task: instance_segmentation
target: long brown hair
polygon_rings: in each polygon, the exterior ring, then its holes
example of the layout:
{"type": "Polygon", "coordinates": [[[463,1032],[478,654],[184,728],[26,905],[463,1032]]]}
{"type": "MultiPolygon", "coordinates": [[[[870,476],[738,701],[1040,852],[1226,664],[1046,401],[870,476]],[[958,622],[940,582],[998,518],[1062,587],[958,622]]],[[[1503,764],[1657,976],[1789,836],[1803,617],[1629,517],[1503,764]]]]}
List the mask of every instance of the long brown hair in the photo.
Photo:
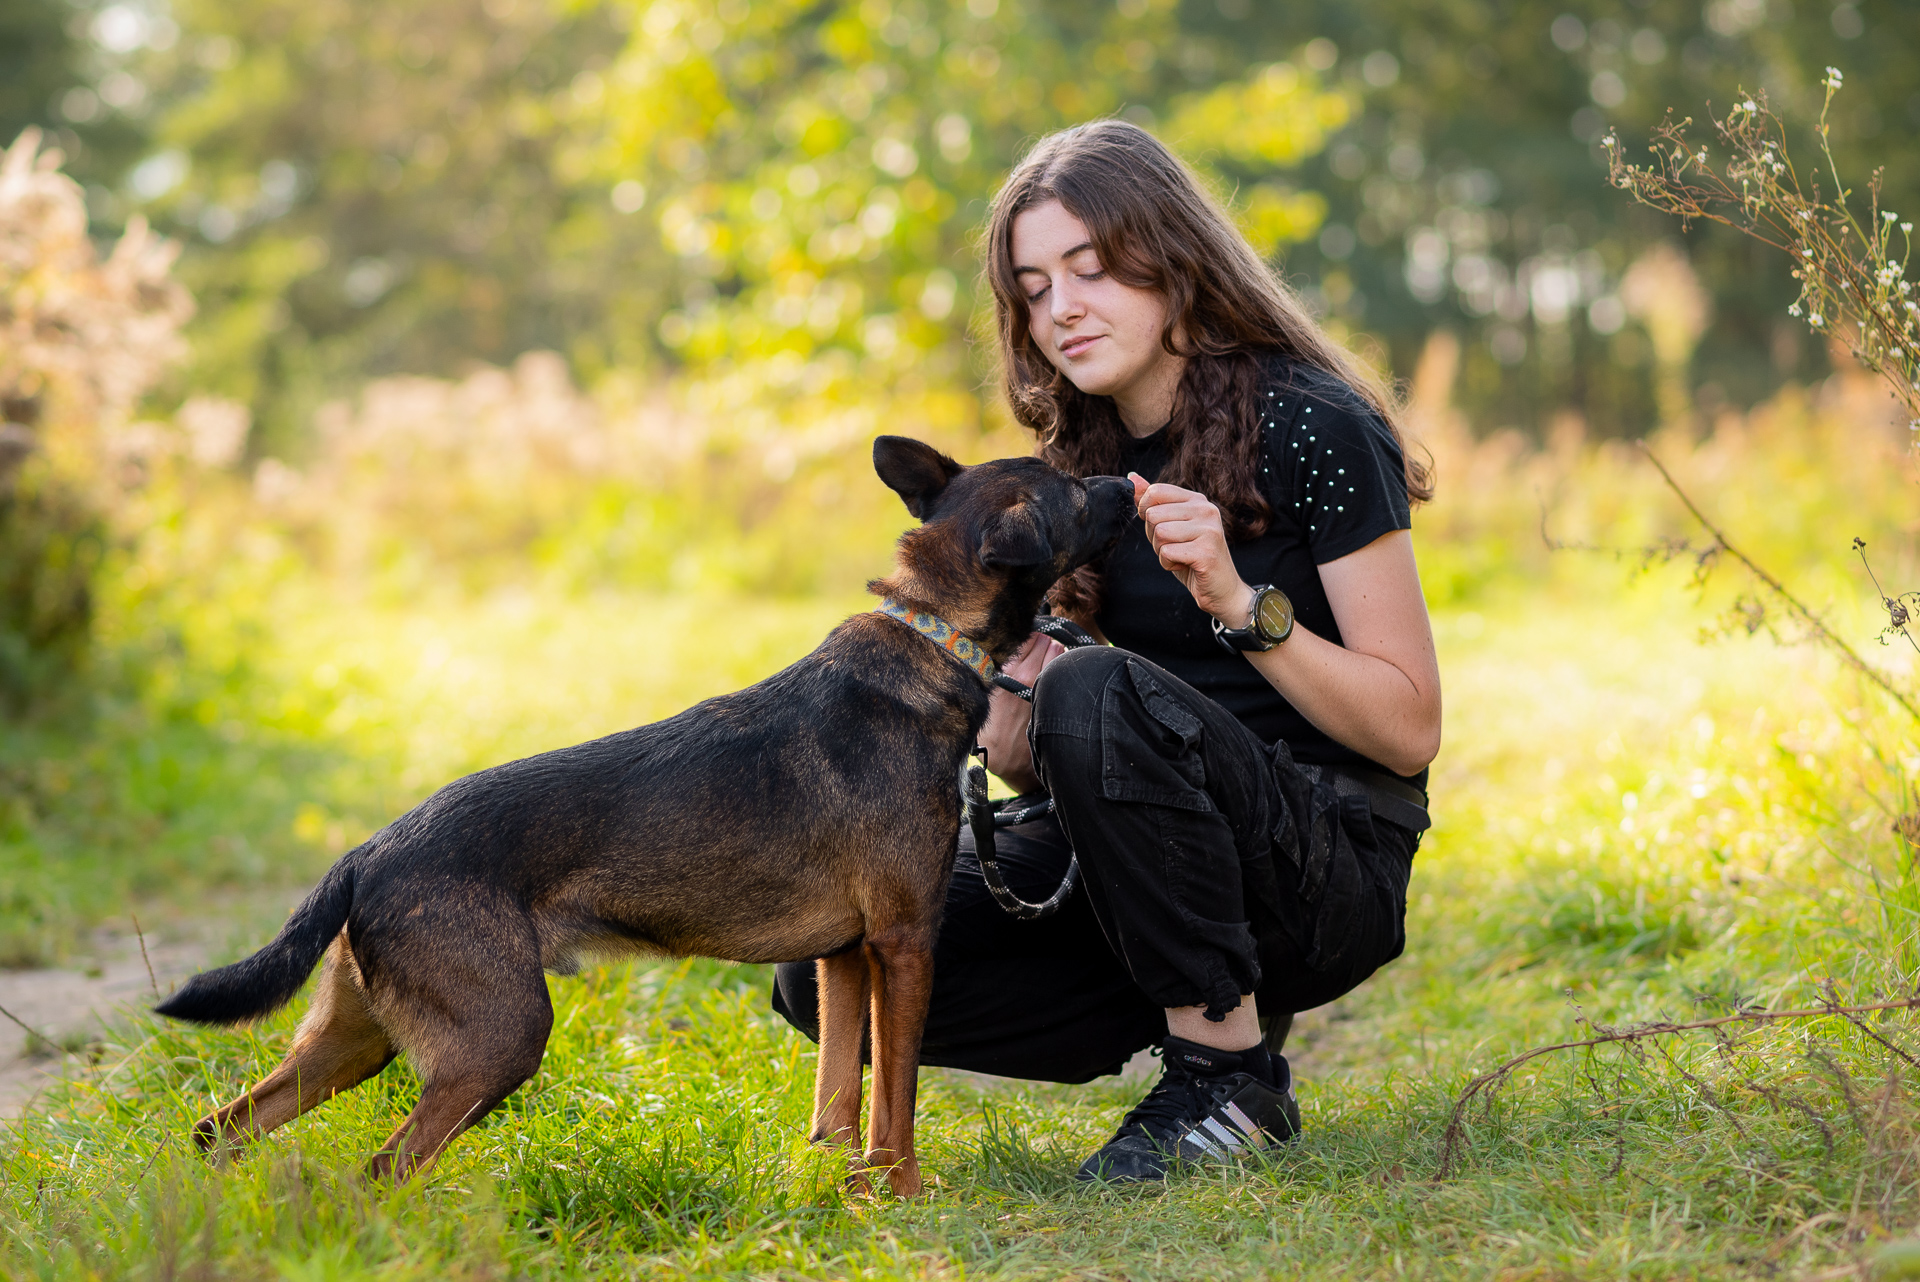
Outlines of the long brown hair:
{"type": "MultiPolygon", "coordinates": [[[[1191,171],[1149,132],[1124,121],[1101,119],[1042,138],[1020,162],[993,201],[985,247],[1003,376],[1015,419],[1036,433],[1040,458],[1077,476],[1118,472],[1126,434],[1112,399],[1080,392],[1046,357],[1030,334],[1028,301],[1014,271],[1011,231],[1019,213],[1056,200],[1084,224],[1103,268],[1127,285],[1157,291],[1168,300],[1162,346],[1187,359],[1166,433],[1170,461],[1159,479],[1207,494],[1220,508],[1229,539],[1258,537],[1273,517],[1259,489],[1260,427],[1270,359],[1279,355],[1343,382],[1390,427],[1402,448],[1409,501],[1422,503],[1433,495],[1430,470],[1404,447],[1392,392],[1353,361],[1259,258],[1191,171]]],[[[1057,585],[1052,600],[1066,613],[1090,616],[1099,606],[1099,576],[1091,566],[1057,585]]]]}

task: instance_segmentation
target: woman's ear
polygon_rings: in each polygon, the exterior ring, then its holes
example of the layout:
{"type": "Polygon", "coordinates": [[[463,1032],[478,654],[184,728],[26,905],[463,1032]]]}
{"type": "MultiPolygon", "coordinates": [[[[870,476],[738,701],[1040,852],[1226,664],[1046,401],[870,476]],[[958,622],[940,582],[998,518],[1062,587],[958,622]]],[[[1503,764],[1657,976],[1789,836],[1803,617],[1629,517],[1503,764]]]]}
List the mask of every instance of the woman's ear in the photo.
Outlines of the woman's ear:
{"type": "Polygon", "coordinates": [[[964,470],[963,466],[924,443],[905,437],[886,435],[876,438],[873,448],[874,467],[881,480],[900,496],[911,514],[923,521],[930,515],[940,495],[955,476],[964,470]]]}
{"type": "Polygon", "coordinates": [[[990,568],[1022,568],[1050,563],[1054,554],[1049,538],[1031,504],[1021,504],[1001,512],[986,523],[977,551],[981,563],[990,568]]]}

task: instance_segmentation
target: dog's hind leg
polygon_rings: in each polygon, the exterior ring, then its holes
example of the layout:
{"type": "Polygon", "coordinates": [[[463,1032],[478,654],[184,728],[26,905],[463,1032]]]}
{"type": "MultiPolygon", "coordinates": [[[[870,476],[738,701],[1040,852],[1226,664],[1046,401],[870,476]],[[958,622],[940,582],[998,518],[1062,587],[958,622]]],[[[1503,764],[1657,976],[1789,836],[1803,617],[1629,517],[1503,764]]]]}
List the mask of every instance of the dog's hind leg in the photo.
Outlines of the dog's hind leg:
{"type": "Polygon", "coordinates": [[[396,1054],[388,1034],[374,1019],[343,931],[329,948],[322,974],[309,1010],[297,1029],[289,1054],[273,1073],[232,1102],[195,1123],[194,1139],[205,1150],[225,1143],[235,1145],[257,1138],[340,1092],[348,1090],[378,1073],[396,1054]]]}
{"type": "Polygon", "coordinates": [[[902,925],[867,936],[863,949],[871,973],[873,1081],[866,1162],[869,1167],[886,1169],[890,1186],[898,1196],[917,1196],[922,1186],[914,1143],[914,1119],[920,1044],[932,991],[933,951],[925,929],[902,925]]]}
{"type": "Polygon", "coordinates": [[[401,1181],[428,1168],[455,1137],[481,1120],[537,1072],[553,1024],[552,1007],[536,949],[520,950],[497,936],[488,943],[507,955],[508,965],[466,969],[448,965],[435,972],[431,991],[412,990],[393,1023],[405,1026],[401,1036],[425,1083],[419,1102],[371,1160],[368,1173],[375,1179],[401,1181]]]}
{"type": "Polygon", "coordinates": [[[813,1142],[829,1142],[850,1147],[858,1143],[861,1099],[862,1066],[870,984],[868,962],[860,947],[818,960],[819,1036],[814,1123],[810,1138],[813,1142]]]}

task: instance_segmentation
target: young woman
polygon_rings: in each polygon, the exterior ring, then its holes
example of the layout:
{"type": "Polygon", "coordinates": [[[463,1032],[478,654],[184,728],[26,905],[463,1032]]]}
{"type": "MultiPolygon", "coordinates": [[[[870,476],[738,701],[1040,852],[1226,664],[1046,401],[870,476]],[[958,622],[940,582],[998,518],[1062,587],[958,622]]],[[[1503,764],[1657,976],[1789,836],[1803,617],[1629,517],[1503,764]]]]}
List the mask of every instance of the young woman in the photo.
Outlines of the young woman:
{"type": "MultiPolygon", "coordinates": [[[[1082,1179],[1157,1180],[1175,1163],[1217,1160],[1293,1137],[1300,1125],[1281,1044],[1293,1013],[1336,999],[1400,953],[1410,864],[1426,821],[1425,772],[1440,742],[1439,675],[1410,539],[1410,505],[1431,496],[1426,470],[1406,453],[1387,393],[1358,369],[1264,265],[1189,171],[1148,133],[1124,122],[1100,121],[1042,139],[995,198],[986,247],[1008,398],[1046,460],[1076,475],[1129,475],[1143,521],[1104,559],[1056,585],[1053,607],[1112,644],[1068,650],[1037,634],[1005,670],[1035,687],[1032,707],[999,690],[981,740],[991,769],[1022,794],[1051,794],[1054,813],[1001,834],[999,864],[1022,897],[1045,898],[1077,852],[1085,887],[1053,918],[1017,922],[994,905],[965,831],[940,937],[923,1062],[1068,1083],[1115,1071],[1140,1048],[1162,1046],[1163,1077],[1080,1172],[1082,1179]]],[[[811,964],[778,968],[775,1008],[810,1032],[816,1007],[811,964]]]]}

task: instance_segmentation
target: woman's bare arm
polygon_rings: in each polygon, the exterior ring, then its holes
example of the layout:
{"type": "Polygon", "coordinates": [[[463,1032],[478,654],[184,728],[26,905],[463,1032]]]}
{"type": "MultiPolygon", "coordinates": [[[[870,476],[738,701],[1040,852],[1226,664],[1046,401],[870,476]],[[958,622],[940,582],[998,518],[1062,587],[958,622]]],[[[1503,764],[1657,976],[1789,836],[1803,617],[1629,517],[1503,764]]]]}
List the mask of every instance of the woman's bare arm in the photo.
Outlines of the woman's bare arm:
{"type": "MultiPolygon", "coordinates": [[[[1441,731],[1441,705],[1437,661],[1408,531],[1394,531],[1318,570],[1344,644],[1336,644],[1297,625],[1288,640],[1270,650],[1246,656],[1269,682],[1323,733],[1403,776],[1417,773],[1437,755],[1441,731]]],[[[1170,485],[1151,485],[1135,476],[1136,497],[1160,563],[1183,582],[1202,609],[1233,629],[1246,626],[1250,619],[1253,593],[1232,563],[1218,509],[1205,496],[1170,485]]]]}
{"type": "MultiPolygon", "coordinates": [[[[1297,625],[1286,643],[1245,656],[1288,701],[1322,732],[1400,775],[1414,775],[1436,757],[1441,740],[1441,700],[1437,658],[1415,564],[1409,531],[1393,531],[1348,555],[1318,568],[1344,644],[1335,644],[1297,625]]],[[[1250,603],[1241,618],[1224,620],[1230,626],[1244,626],[1251,611],[1250,603]]]]}

